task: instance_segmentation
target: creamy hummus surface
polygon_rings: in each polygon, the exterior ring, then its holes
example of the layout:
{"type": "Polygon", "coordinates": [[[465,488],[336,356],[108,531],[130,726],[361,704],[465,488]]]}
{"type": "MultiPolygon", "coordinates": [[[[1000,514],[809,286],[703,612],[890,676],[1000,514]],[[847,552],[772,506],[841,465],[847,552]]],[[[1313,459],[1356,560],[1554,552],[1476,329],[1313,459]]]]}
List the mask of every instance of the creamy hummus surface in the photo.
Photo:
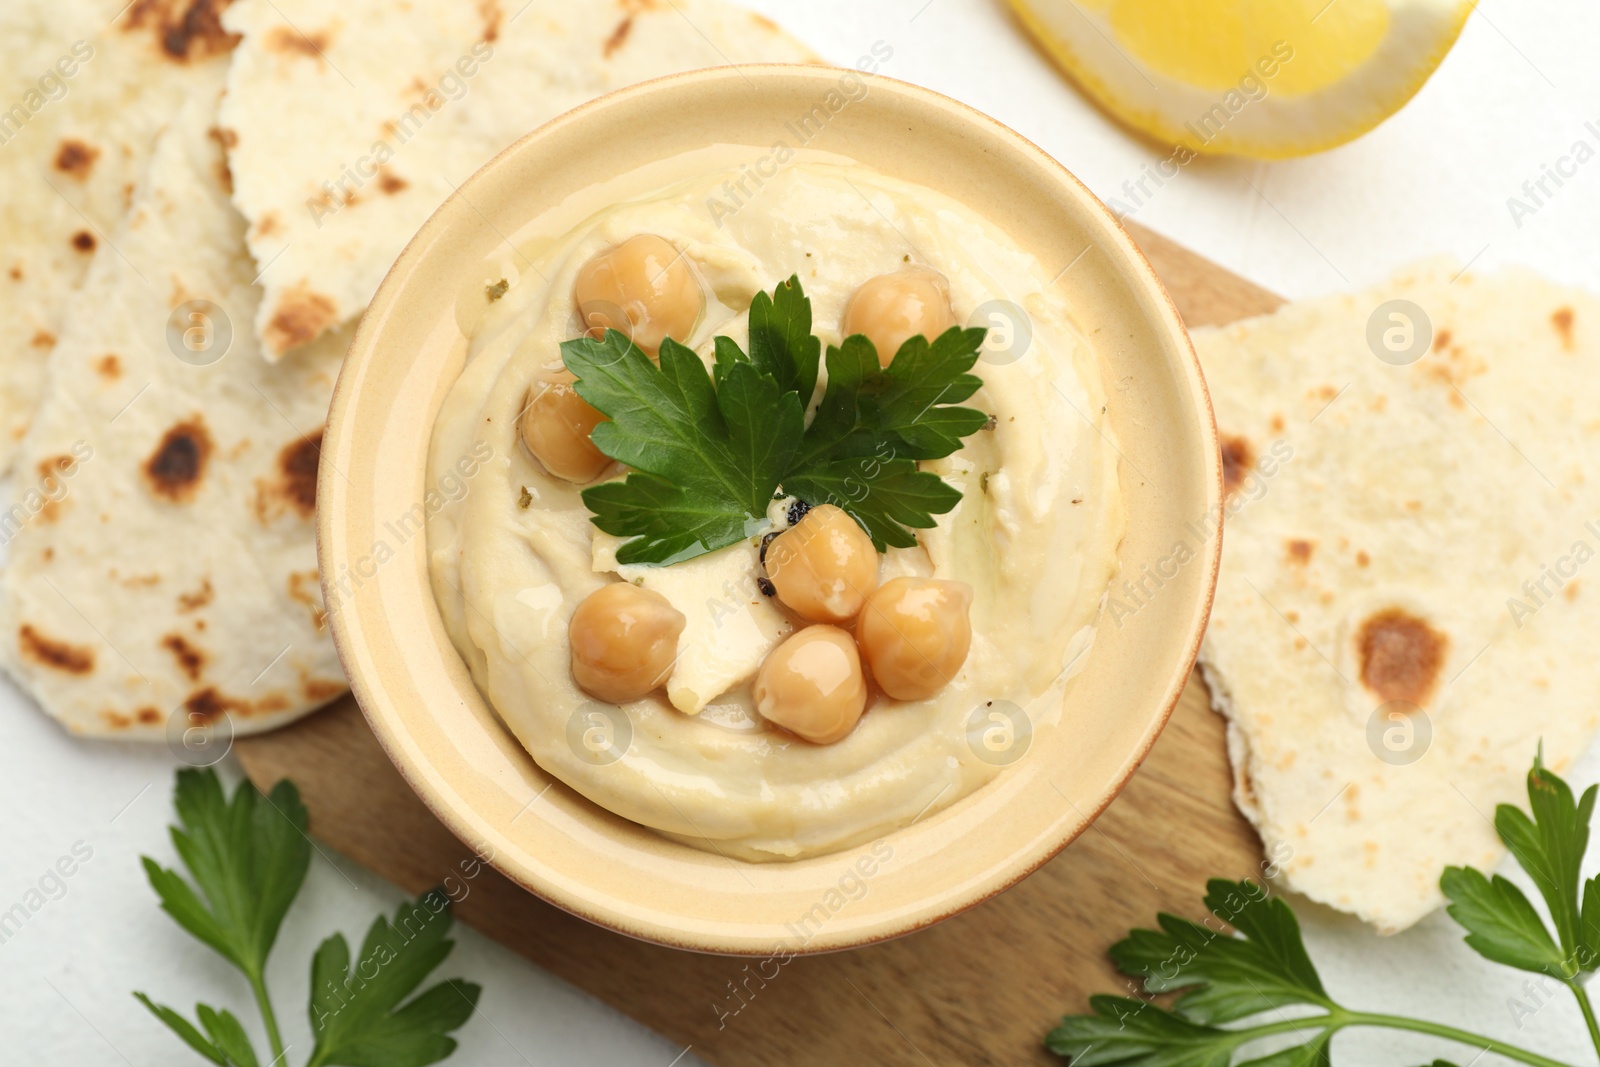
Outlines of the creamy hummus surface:
{"type": "Polygon", "coordinates": [[[781,170],[739,207],[726,191],[742,174],[720,169],[616,204],[516,260],[516,283],[501,287],[473,331],[465,369],[444,400],[430,448],[428,485],[449,477],[462,456],[491,456],[465,493],[429,518],[430,575],[447,631],[490,704],[542,768],[605,809],[686,843],[750,860],[790,859],[841,849],[911,823],[970,794],[1009,765],[1006,745],[1057,725],[1070,675],[1091,641],[1125,523],[1099,365],[1053,283],[1053,273],[974,210],[931,191],[856,165],[799,161],[781,170]],[[590,257],[638,234],[658,234],[682,252],[707,289],[706,310],[686,343],[710,362],[714,335],[748,342],[747,310],[754,295],[798,274],[823,345],[837,344],[845,304],[863,280],[918,263],[946,276],[956,322],[1001,330],[973,369],[984,385],[966,404],[994,417],[948,458],[921,462],[963,494],[910,549],[891,548],[881,557],[880,580],[909,575],[960,580],[972,588],[970,653],[951,683],[928,700],[900,703],[875,688],[855,730],[832,744],[812,744],[761,720],[751,689],[764,655],[799,624],[758,588],[760,536],[666,567],[615,563],[619,539],[596,530],[575,484],[550,476],[518,439],[518,417],[533,377],[561,363],[560,343],[583,334],[572,296],[576,273],[590,257]],[[666,686],[620,707],[603,704],[575,685],[569,662],[568,624],[576,606],[603,584],[628,580],[664,595],[687,620],[666,686]],[[990,312],[1003,300],[1026,311],[1022,327],[990,312]]]}

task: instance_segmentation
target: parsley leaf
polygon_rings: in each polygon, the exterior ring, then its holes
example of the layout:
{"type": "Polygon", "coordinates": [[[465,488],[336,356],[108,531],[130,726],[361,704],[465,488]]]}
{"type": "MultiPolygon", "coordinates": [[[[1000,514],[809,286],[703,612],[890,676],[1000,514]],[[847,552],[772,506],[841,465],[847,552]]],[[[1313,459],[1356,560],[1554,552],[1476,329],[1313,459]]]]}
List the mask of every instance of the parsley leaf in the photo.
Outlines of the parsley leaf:
{"type": "MultiPolygon", "coordinates": [[[[1588,843],[1590,819],[1595,805],[1597,789],[1592,785],[1577,802],[1566,782],[1543,766],[1541,753],[1527,776],[1527,787],[1532,817],[1512,805],[1502,804],[1497,807],[1495,823],[1498,834],[1533,881],[1549,909],[1563,954],[1576,967],[1580,948],[1584,944],[1579,898],[1580,864],[1588,843]]],[[[1593,969],[1592,956],[1582,970],[1593,969]]]]}
{"type": "MultiPolygon", "coordinates": [[[[170,829],[171,840],[194,884],[148,857],[141,857],[147,877],[169,915],[184,929],[224,957],[244,974],[263,1009],[269,1043],[278,1058],[283,1046],[268,1004],[264,978],[267,959],[287,910],[303,884],[309,865],[311,846],[306,833],[308,814],[293,783],[282,781],[264,798],[248,781],[238,785],[230,802],[214,769],[178,771],[173,800],[180,824],[170,829]]],[[[134,994],[190,1046],[217,1063],[256,1067],[256,1056],[235,1016],[199,1004],[196,1009],[209,1041],[177,1013],[134,994]]]]}
{"type": "Polygon", "coordinates": [[[197,1015],[219,1050],[226,1056],[228,1063],[236,1067],[259,1067],[259,1063],[249,1038],[239,1020],[228,1010],[217,1011],[203,1004],[196,1004],[197,1015]]]}
{"type": "Polygon", "coordinates": [[[808,403],[814,392],[818,374],[820,341],[811,334],[812,319],[810,301],[805,297],[797,275],[777,285],[770,299],[763,291],[755,294],[748,312],[750,359],[754,366],[776,381],[781,391],[796,393],[803,403],[808,403]]]}
{"type": "Polygon", "coordinates": [[[889,367],[864,379],[858,397],[860,425],[876,439],[892,443],[896,454],[917,460],[945,457],[960,448],[961,438],[984,428],[989,415],[975,409],[952,406],[972,396],[982,385],[982,380],[969,372],[977,360],[986,330],[952,327],[931,342],[917,334],[903,343],[889,367]]]}
{"type": "MultiPolygon", "coordinates": [[[[1237,1051],[1245,1044],[1266,1035],[1251,1029],[1233,1030],[1193,1023],[1176,1013],[1135,998],[1099,995],[1089,998],[1093,1015],[1067,1016],[1046,1037],[1045,1046],[1053,1052],[1068,1057],[1072,1067],[1229,1067],[1237,1051]]],[[[1237,1067],[1328,1067],[1332,1028],[1321,1029],[1316,1018],[1303,1021],[1298,1033],[1311,1036],[1304,1042],[1263,1057],[1241,1061],[1237,1067]]]]}
{"type": "Polygon", "coordinates": [[[1069,1059],[1074,1067],[1099,1067],[1103,1065],[1169,1064],[1178,1067],[1228,1067],[1234,1050],[1248,1038],[1229,1031],[1190,1022],[1175,1014],[1140,999],[1097,994],[1089,999],[1092,1015],[1068,1016],[1045,1037],[1046,1048],[1069,1059]]]}
{"type": "Polygon", "coordinates": [[[1561,977],[1563,955],[1529,900],[1517,886],[1500,875],[1489,878],[1474,868],[1447,867],[1441,878],[1441,889],[1451,902],[1446,911],[1468,931],[1465,941],[1475,951],[1491,961],[1527,971],[1561,977]]]}
{"type": "Polygon", "coordinates": [[[961,493],[931,472],[918,471],[911,459],[881,459],[871,456],[833,460],[786,479],[784,489],[813,504],[834,504],[849,513],[867,532],[880,552],[886,545],[907,548],[916,546],[917,540],[907,527],[928,528],[935,525],[934,515],[950,511],[961,498],[961,493]]]}
{"type": "Polygon", "coordinates": [[[196,1013],[206,1027],[209,1036],[203,1034],[191,1023],[172,1008],[154,1003],[146,994],[136,992],[134,996],[153,1014],[161,1020],[192,1048],[208,1060],[223,1067],[258,1067],[259,1062],[242,1027],[231,1013],[224,1011],[220,1013],[202,1004],[196,1004],[196,1013]],[[226,1030],[227,1052],[221,1047],[220,1032],[226,1030]]]}
{"type": "MultiPolygon", "coordinates": [[[[284,1063],[285,1050],[264,978],[268,956],[287,912],[303,883],[311,861],[307,811],[293,783],[281,780],[266,797],[245,780],[229,799],[214,769],[179,771],[173,800],[179,823],[170,834],[190,880],[144,856],[143,866],[164,910],[184,929],[224,957],[245,975],[260,1010],[274,1067],[284,1063]]],[[[456,1044],[447,1034],[471,1017],[480,988],[451,979],[396,1008],[450,952],[448,901],[437,892],[401,909],[393,927],[380,916],[369,933],[357,973],[348,972],[348,948],[338,934],[322,943],[313,962],[312,1022],[318,1039],[309,1066],[422,1067],[450,1055],[456,1044]]],[[[133,995],[194,1051],[219,1067],[262,1067],[244,1026],[231,1012],[196,1004],[197,1024],[138,991],[133,995]]]]}
{"type": "Polygon", "coordinates": [[[978,410],[954,406],[980,389],[982,380],[969,372],[979,356],[985,330],[952,328],[931,342],[919,335],[905,341],[888,368],[880,368],[875,348],[864,336],[854,335],[827,351],[828,386],[801,448],[801,462],[810,463],[832,456],[885,455],[915,459],[941,458],[960,448],[961,438],[984,428],[990,416],[978,410]]]}
{"type": "Polygon", "coordinates": [[[816,504],[831,503],[849,512],[871,536],[876,547],[913,547],[917,541],[909,528],[927,528],[959,502],[962,494],[931,472],[918,471],[914,460],[940,458],[960,448],[961,438],[985,427],[989,417],[981,411],[952,405],[971,396],[983,383],[967,372],[976,361],[985,331],[951,328],[932,343],[917,335],[905,341],[889,368],[880,368],[874,347],[865,337],[855,334],[827,352],[828,385],[802,442],[795,472],[784,481],[784,489],[816,504]]]}
{"type": "Polygon", "coordinates": [[[858,431],[859,413],[858,395],[867,380],[880,373],[878,358],[871,342],[861,335],[851,335],[838,346],[828,347],[826,358],[828,381],[811,424],[807,427],[796,457],[796,464],[803,469],[835,457],[854,455],[871,455],[875,450],[870,434],[858,431]]]}
{"type": "Polygon", "coordinates": [[[719,367],[720,388],[713,388],[712,378],[695,352],[667,338],[661,343],[659,367],[623,334],[610,330],[601,341],[586,338],[562,344],[565,363],[579,378],[575,388],[582,398],[611,418],[594,429],[591,439],[602,452],[635,468],[625,479],[588,488],[582,495],[601,531],[633,538],[618,549],[619,563],[666,563],[699,555],[752,535],[790,458],[803,426],[803,410],[795,392],[780,393],[777,381],[746,360],[719,367]]]}
{"type": "Polygon", "coordinates": [[[1269,895],[1255,882],[1212,879],[1207,886],[1206,906],[1215,917],[1234,926],[1244,936],[1230,937],[1209,926],[1164,913],[1157,916],[1161,931],[1139,929],[1110,949],[1112,959],[1124,973],[1143,978],[1146,990],[1152,994],[1189,989],[1175,1004],[1177,1013],[1197,1023],[1228,1022],[1291,1004],[1329,1005],[1328,998],[1302,941],[1297,920],[1286,902],[1269,895]]]}
{"type": "Polygon", "coordinates": [[[146,857],[141,858],[148,878],[166,911],[187,931],[216,951],[255,981],[260,978],[284,916],[304,880],[310,861],[310,841],[306,835],[307,813],[292,782],[281,781],[266,798],[247,783],[240,784],[229,804],[214,770],[179,770],[174,801],[181,825],[170,830],[174,846],[199,889],[199,893],[173,871],[146,857]]]}
{"type": "Polygon", "coordinates": [[[1329,1062],[1329,1046],[1336,1026],[1329,1024],[1337,1007],[1329,998],[1303,944],[1298,922],[1288,904],[1255,882],[1214,879],[1208,882],[1205,904],[1212,915],[1237,930],[1237,936],[1166,913],[1158,915],[1159,930],[1137,929],[1109,951],[1121,971],[1142,979],[1149,994],[1185,991],[1170,1010],[1134,998],[1091,997],[1092,1016],[1066,1016],[1047,1038],[1047,1047],[1070,1058],[1075,1067],[1104,1064],[1122,1067],[1227,1067],[1245,1043],[1279,1033],[1298,1033],[1303,1042],[1247,1063],[1251,1067],[1325,1067],[1329,1062]],[[1254,1027],[1226,1029],[1218,1025],[1292,1005],[1314,1005],[1328,1014],[1254,1027]]]}
{"type": "Polygon", "coordinates": [[[352,1067],[422,1067],[448,1057],[457,1046],[449,1032],[462,1026],[473,1014],[481,988],[454,978],[438,984],[400,1005],[451,952],[455,944],[445,938],[452,923],[447,895],[436,889],[413,903],[402,903],[392,924],[380,915],[369,930],[354,969],[351,965],[349,948],[341,933],[324,940],[313,957],[310,1014],[316,1045],[307,1067],[337,1064],[352,1067]]]}
{"type": "Polygon", "coordinates": [[[888,368],[882,368],[871,342],[857,334],[827,352],[828,383],[809,428],[804,419],[819,378],[820,340],[811,334],[811,307],[796,276],[757,296],[749,309],[749,353],[726,335],[714,338],[714,364],[709,374],[696,354],[676,341],[663,341],[658,365],[620,333],[565,342],[561,350],[579,396],[610,418],[596,427],[591,438],[601,452],[634,468],[624,479],[588,488],[583,494],[598,529],[628,539],[617,552],[621,563],[670,563],[702,554],[752,535],[762,528],[768,503],[782,489],[814,504],[832,503],[848,511],[869,534],[878,549],[915,546],[914,528],[929,528],[962,497],[933,472],[918,471],[916,460],[946,457],[989,421],[983,411],[955,406],[981,388],[981,379],[971,373],[986,331],[954,328],[932,341],[915,336],[903,344],[888,368]]]}
{"type": "Polygon", "coordinates": [[[1600,951],[1600,888],[1594,879],[1584,886],[1580,904],[1580,865],[1588,843],[1590,822],[1598,790],[1592,786],[1577,800],[1567,783],[1543,765],[1541,752],[1526,778],[1531,815],[1509,804],[1498,805],[1494,824],[1500,837],[1538,889],[1547,906],[1556,932],[1554,938],[1521,889],[1497,874],[1492,880],[1472,868],[1448,868],[1441,879],[1441,889],[1452,902],[1448,912],[1469,931],[1465,941],[1478,953],[1495,962],[1567,981],[1594,968],[1600,951]]]}

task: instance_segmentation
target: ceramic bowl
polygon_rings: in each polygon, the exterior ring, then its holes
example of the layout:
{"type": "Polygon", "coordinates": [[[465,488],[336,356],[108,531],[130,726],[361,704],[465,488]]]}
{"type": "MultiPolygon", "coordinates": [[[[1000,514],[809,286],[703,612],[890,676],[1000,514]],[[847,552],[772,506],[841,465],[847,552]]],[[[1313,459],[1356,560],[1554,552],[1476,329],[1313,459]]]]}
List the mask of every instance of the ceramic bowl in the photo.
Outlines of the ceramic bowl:
{"type": "Polygon", "coordinates": [[[806,144],[949,194],[989,218],[1041,261],[1102,361],[1130,523],[1120,554],[1125,577],[1137,580],[1182,540],[1197,554],[1117,620],[1107,618],[1068,696],[1060,726],[1036,733],[1026,756],[976,793],[869,846],[794,862],[746,863],[674,843],[592,804],[541,771],[490,710],[447,637],[426,576],[425,535],[409,520],[424,503],[425,458],[437,409],[463,364],[466,342],[458,295],[468,288],[481,298],[484,273],[543,211],[564,202],[605,201],[605,179],[709,145],[747,146],[756,159],[856,73],[819,67],[745,66],[671,76],[613,93],[569,112],[518,141],[463,184],[421,229],[391,269],[360,325],[339,380],[324,441],[319,487],[319,550],[334,639],[358,701],[378,739],[411,785],[444,824],[514,881],[573,914],[635,937],[688,949],[758,955],[836,950],[913,932],[999,893],[1057,854],[1107,806],[1150,750],[1189,674],[1210,608],[1221,538],[1196,539],[1194,530],[1219,510],[1222,489],[1215,429],[1203,377],[1179,316],[1145,259],[1105,207],[1060,164],[1006,126],[934,92],[877,76],[806,144]]]}

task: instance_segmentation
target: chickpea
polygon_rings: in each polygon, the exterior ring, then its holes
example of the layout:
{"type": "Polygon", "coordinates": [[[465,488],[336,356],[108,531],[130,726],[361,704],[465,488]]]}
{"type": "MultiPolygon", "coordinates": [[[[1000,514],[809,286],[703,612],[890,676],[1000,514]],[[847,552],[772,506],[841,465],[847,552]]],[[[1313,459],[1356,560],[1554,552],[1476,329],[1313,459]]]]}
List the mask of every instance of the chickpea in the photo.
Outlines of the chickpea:
{"type": "Polygon", "coordinates": [[[779,599],[788,609],[810,622],[844,623],[854,618],[878,582],[878,554],[869,536],[849,514],[834,505],[821,505],[811,508],[800,521],[770,542],[765,559],[766,570],[779,599]]]}
{"type": "Polygon", "coordinates": [[[675,663],[678,641],[687,621],[661,594],[624,582],[614,582],[601,587],[578,604],[569,624],[572,672],[579,686],[600,700],[618,704],[638,699],[665,683],[675,663]]]}
{"type": "Polygon", "coordinates": [[[768,654],[757,674],[753,689],[757,709],[764,718],[815,744],[830,744],[852,732],[865,707],[867,691],[856,644],[845,630],[829,625],[815,625],[798,630],[768,654]]]}
{"type": "Polygon", "coordinates": [[[911,266],[871,278],[858,288],[847,304],[841,324],[841,332],[846,336],[863,333],[875,345],[881,367],[887,367],[903,343],[914,335],[924,335],[930,342],[956,323],[950,301],[947,281],[941,273],[925,267],[911,266]]]}
{"type": "Polygon", "coordinates": [[[641,233],[593,257],[578,271],[573,294],[581,320],[591,336],[601,337],[608,328],[628,334],[638,346],[655,359],[664,336],[686,344],[705,307],[705,294],[690,264],[672,244],[659,236],[641,233]]]}
{"type": "Polygon", "coordinates": [[[576,377],[563,367],[540,372],[530,387],[519,422],[520,435],[527,448],[552,475],[576,483],[587,483],[598,477],[612,461],[592,443],[590,433],[606,417],[580,397],[572,385],[576,377]]]}
{"type": "Polygon", "coordinates": [[[969,652],[971,637],[969,611],[973,591],[963,582],[902,576],[885,583],[868,599],[857,622],[856,637],[878,687],[897,700],[922,700],[940,691],[960,669],[969,652]]]}

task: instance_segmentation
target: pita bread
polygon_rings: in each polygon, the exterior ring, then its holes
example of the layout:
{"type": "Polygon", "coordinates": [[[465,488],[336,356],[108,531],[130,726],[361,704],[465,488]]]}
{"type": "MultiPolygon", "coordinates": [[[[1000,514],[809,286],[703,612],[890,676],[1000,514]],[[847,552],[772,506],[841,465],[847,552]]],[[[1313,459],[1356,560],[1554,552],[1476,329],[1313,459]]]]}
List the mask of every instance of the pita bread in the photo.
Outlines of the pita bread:
{"type": "Polygon", "coordinates": [[[1194,334],[1216,406],[1231,491],[1222,572],[1201,662],[1217,708],[1227,717],[1237,805],[1254,823],[1292,889],[1395,933],[1442,903],[1437,879],[1448,864],[1493,868],[1502,851],[1489,820],[1498,802],[1523,802],[1525,775],[1541,742],[1547,764],[1560,771],[1584,750],[1600,721],[1600,661],[1591,648],[1600,622],[1600,387],[1600,300],[1520,271],[1475,277],[1437,263],[1414,269],[1371,291],[1293,304],[1272,315],[1194,334]]]}
{"type": "Polygon", "coordinates": [[[0,470],[7,466],[39,399],[47,356],[60,330],[64,303],[83,278],[97,246],[125,214],[132,187],[146,165],[157,134],[186,97],[220,77],[232,45],[215,13],[227,0],[65,0],[8,0],[0,8],[0,226],[6,238],[0,252],[0,318],[8,324],[0,344],[0,470]]]}
{"type": "Polygon", "coordinates": [[[125,222],[110,232],[65,311],[61,336],[50,357],[44,398],[18,455],[16,504],[0,520],[11,554],[0,580],[0,661],[53,717],[77,734],[176,740],[191,724],[226,717],[238,735],[273,728],[337,696],[346,688],[326,629],[317,577],[312,519],[320,431],[347,336],[335,332],[274,366],[261,358],[250,327],[259,299],[242,223],[223,186],[222,148],[210,134],[223,78],[219,69],[208,92],[186,101],[159,139],[125,222]],[[207,313],[215,353],[231,319],[232,342],[220,359],[200,366],[179,358],[167,340],[169,312],[190,300],[210,300],[222,310],[207,313]]]}
{"type": "Polygon", "coordinates": [[[459,183],[515,139],[571,107],[613,89],[663,74],[736,62],[810,62],[814,55],[765,19],[719,0],[530,0],[438,0],[412,9],[384,0],[357,0],[329,7],[318,0],[241,0],[226,12],[225,26],[243,36],[232,67],[222,114],[236,186],[235,202],[250,223],[249,246],[262,270],[266,295],[255,325],[271,359],[359,315],[406,241],[459,183]]]}

